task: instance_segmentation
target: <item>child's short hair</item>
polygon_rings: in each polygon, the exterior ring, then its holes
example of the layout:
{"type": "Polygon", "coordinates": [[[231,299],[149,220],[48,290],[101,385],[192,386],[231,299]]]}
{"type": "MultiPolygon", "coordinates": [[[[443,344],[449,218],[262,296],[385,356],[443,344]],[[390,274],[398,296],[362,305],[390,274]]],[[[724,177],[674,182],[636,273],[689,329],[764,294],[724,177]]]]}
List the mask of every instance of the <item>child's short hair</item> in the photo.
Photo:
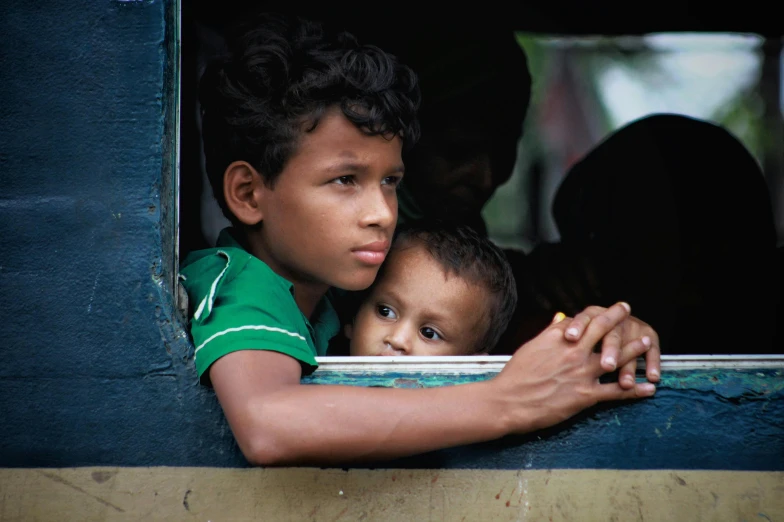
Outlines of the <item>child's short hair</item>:
{"type": "Polygon", "coordinates": [[[415,115],[420,103],[419,87],[415,73],[391,55],[374,46],[360,44],[347,32],[330,33],[319,23],[292,16],[264,14],[238,28],[234,37],[228,37],[228,54],[207,67],[200,83],[200,100],[202,115],[202,132],[207,172],[215,196],[223,212],[233,220],[227,208],[223,192],[223,177],[226,169],[233,161],[246,160],[263,176],[266,183],[272,187],[289,158],[295,153],[300,135],[315,129],[327,108],[338,106],[348,120],[369,135],[401,135],[405,151],[419,138],[419,125],[415,115]]]}
{"type": "MultiPolygon", "coordinates": [[[[452,273],[488,290],[492,299],[487,310],[488,324],[484,334],[477,342],[476,351],[492,351],[506,329],[517,304],[517,293],[513,272],[504,252],[487,238],[482,236],[469,226],[432,219],[423,219],[401,225],[396,233],[392,249],[403,248],[413,242],[423,245],[429,254],[442,265],[447,274],[452,273]]],[[[383,277],[384,264],[376,279],[383,277]]]]}

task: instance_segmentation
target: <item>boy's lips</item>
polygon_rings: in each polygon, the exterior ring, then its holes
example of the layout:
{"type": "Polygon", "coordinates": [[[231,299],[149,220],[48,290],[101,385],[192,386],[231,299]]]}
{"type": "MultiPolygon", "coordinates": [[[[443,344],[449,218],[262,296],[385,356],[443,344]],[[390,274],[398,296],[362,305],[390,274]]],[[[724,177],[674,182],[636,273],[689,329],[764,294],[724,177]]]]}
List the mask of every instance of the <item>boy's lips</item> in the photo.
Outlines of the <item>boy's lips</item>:
{"type": "Polygon", "coordinates": [[[356,248],[352,249],[352,253],[362,262],[373,265],[383,263],[390,245],[389,241],[376,241],[356,248]]]}

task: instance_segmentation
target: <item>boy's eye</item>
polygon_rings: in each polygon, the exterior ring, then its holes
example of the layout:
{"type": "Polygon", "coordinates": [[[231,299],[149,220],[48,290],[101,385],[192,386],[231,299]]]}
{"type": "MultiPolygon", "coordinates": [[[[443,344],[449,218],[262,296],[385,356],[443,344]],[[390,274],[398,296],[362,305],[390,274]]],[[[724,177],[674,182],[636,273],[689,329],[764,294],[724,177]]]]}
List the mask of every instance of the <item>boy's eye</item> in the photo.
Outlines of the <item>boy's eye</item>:
{"type": "Polygon", "coordinates": [[[347,175],[345,176],[341,176],[332,180],[331,182],[340,185],[351,185],[355,183],[355,177],[352,175],[347,175]]]}
{"type": "Polygon", "coordinates": [[[395,319],[396,315],[394,311],[390,308],[386,306],[382,305],[378,305],[377,307],[377,311],[380,316],[391,319],[395,319]]]}
{"type": "Polygon", "coordinates": [[[402,177],[398,176],[386,176],[383,181],[382,184],[386,185],[399,186],[401,179],[402,181],[402,177]]]}
{"type": "Polygon", "coordinates": [[[420,333],[426,338],[432,340],[441,340],[442,338],[435,330],[429,327],[424,327],[420,329],[420,333]]]}

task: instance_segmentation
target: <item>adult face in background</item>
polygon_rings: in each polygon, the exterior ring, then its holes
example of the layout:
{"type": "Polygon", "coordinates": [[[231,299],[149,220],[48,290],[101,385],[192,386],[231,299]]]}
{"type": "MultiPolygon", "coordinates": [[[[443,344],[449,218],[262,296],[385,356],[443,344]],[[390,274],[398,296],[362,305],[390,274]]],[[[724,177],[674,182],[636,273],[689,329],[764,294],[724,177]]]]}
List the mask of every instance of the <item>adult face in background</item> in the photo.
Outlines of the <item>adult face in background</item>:
{"type": "Polygon", "coordinates": [[[509,179],[516,160],[517,146],[530,99],[531,80],[525,53],[516,41],[513,30],[503,31],[496,27],[491,31],[476,27],[469,32],[460,32],[458,28],[435,36],[431,34],[405,42],[405,48],[393,49],[419,76],[423,97],[422,107],[419,113],[422,130],[422,138],[405,158],[407,176],[403,184],[415,205],[401,204],[401,219],[407,219],[419,214],[472,224],[484,234],[485,229],[480,212],[497,187],[509,179]]]}

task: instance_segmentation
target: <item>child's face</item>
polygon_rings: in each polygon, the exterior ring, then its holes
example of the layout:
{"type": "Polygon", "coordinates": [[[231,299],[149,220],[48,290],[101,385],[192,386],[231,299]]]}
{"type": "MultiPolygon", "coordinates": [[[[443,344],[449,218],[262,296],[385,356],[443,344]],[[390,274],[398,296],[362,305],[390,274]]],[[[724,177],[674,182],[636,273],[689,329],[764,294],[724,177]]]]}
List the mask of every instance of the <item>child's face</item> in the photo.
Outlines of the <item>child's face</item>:
{"type": "Polygon", "coordinates": [[[468,355],[478,352],[476,343],[489,323],[486,313],[489,296],[487,290],[454,274],[447,275],[443,267],[419,243],[410,243],[391,251],[383,274],[361,306],[352,325],[348,327],[346,332],[351,339],[350,352],[353,356],[381,355],[386,356],[413,355],[423,356],[468,355]]]}
{"type": "Polygon", "coordinates": [[[251,239],[253,252],[262,259],[276,272],[293,283],[296,289],[310,288],[324,291],[328,285],[351,290],[366,289],[373,281],[388,251],[397,218],[397,202],[396,187],[403,174],[402,142],[399,137],[370,136],[361,132],[336,109],[326,112],[314,131],[302,135],[296,151],[284,168],[273,188],[261,187],[258,199],[263,216],[262,221],[251,239]]]}

